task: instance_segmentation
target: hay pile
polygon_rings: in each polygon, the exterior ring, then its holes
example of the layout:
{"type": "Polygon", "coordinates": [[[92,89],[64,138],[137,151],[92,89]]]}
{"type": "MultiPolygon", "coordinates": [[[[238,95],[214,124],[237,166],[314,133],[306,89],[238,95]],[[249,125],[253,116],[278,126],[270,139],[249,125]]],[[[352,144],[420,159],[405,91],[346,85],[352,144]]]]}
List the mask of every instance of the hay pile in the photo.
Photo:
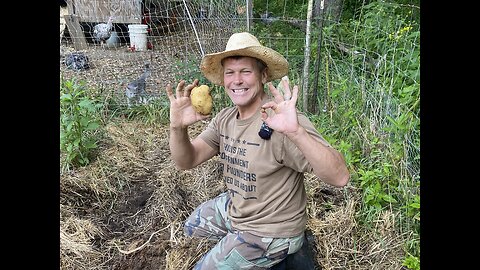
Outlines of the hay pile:
{"type": "MultiPolygon", "coordinates": [[[[215,158],[192,170],[178,171],[171,160],[168,142],[168,126],[153,126],[131,120],[118,119],[108,125],[106,135],[102,142],[95,161],[86,167],[61,174],[60,227],[60,251],[61,269],[176,269],[191,269],[195,263],[215,243],[202,240],[187,238],[183,235],[183,222],[198,204],[219,194],[225,188],[220,176],[215,158]]],[[[391,213],[385,213],[376,224],[379,233],[374,235],[365,234],[356,221],[355,214],[359,199],[354,188],[350,186],[340,189],[321,184],[313,175],[308,175],[306,182],[308,197],[308,230],[313,234],[315,261],[321,269],[401,269],[402,248],[400,236],[395,235],[395,226],[391,213]]],[[[190,130],[191,137],[198,134],[206,123],[199,123],[190,130]]]]}

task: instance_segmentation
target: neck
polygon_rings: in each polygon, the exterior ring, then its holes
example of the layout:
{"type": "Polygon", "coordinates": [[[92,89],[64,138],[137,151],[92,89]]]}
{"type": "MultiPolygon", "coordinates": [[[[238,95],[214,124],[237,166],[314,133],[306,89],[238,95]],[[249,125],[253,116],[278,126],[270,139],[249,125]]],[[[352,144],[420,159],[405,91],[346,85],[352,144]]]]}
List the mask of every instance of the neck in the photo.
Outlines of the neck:
{"type": "Polygon", "coordinates": [[[266,93],[262,91],[251,103],[246,106],[237,106],[238,112],[237,118],[241,120],[250,118],[251,117],[257,112],[259,111],[263,103],[263,101],[266,97],[266,93]]]}

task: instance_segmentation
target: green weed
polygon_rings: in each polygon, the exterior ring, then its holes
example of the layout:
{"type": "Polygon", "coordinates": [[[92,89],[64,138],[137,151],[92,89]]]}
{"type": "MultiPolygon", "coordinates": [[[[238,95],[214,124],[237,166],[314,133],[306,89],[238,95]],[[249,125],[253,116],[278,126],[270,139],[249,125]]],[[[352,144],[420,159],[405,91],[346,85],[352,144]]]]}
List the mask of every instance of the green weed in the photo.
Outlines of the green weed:
{"type": "Polygon", "coordinates": [[[63,169],[67,169],[73,166],[84,166],[90,164],[92,153],[97,147],[97,138],[100,125],[100,120],[98,112],[102,104],[98,103],[87,95],[84,83],[78,82],[72,78],[72,80],[62,81],[60,85],[60,148],[63,155],[62,164],[63,169]]]}

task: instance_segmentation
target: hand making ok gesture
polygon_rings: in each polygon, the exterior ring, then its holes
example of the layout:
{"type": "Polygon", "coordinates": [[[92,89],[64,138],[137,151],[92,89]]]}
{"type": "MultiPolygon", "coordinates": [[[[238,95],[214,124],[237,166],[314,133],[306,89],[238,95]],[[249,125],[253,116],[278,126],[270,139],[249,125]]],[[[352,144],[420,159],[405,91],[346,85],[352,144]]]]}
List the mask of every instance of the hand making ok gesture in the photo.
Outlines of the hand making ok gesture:
{"type": "Polygon", "coordinates": [[[279,88],[283,88],[283,96],[278,89],[274,87],[272,83],[268,83],[268,87],[275,100],[265,103],[262,107],[262,120],[271,128],[277,132],[284,133],[297,132],[299,125],[297,115],[296,103],[298,96],[298,87],[296,84],[291,92],[290,88],[288,78],[283,77],[279,85],[282,84],[279,88]],[[265,110],[269,108],[274,112],[269,116],[265,110]]]}

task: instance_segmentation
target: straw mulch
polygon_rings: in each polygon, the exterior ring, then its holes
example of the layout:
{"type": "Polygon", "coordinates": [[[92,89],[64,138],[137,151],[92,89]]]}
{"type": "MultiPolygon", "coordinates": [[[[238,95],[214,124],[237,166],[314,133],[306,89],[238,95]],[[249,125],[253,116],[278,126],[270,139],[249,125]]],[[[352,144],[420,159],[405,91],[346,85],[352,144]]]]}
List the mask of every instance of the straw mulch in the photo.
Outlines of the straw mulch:
{"type": "MultiPolygon", "coordinates": [[[[60,213],[60,257],[61,269],[167,269],[172,270],[191,269],[197,260],[216,243],[209,241],[186,238],[183,234],[183,222],[193,209],[202,202],[217,195],[225,189],[214,158],[192,170],[178,171],[171,160],[168,142],[168,126],[149,125],[132,120],[120,119],[109,123],[96,158],[90,165],[61,174],[60,213]]],[[[374,233],[368,233],[357,224],[355,216],[360,200],[354,187],[336,188],[325,185],[312,175],[306,175],[306,185],[309,201],[307,209],[309,217],[307,227],[312,236],[311,243],[318,269],[401,269],[402,248],[403,238],[395,233],[394,214],[386,212],[374,226],[374,233]]],[[[198,134],[206,123],[197,123],[190,131],[191,136],[198,134]]]]}

